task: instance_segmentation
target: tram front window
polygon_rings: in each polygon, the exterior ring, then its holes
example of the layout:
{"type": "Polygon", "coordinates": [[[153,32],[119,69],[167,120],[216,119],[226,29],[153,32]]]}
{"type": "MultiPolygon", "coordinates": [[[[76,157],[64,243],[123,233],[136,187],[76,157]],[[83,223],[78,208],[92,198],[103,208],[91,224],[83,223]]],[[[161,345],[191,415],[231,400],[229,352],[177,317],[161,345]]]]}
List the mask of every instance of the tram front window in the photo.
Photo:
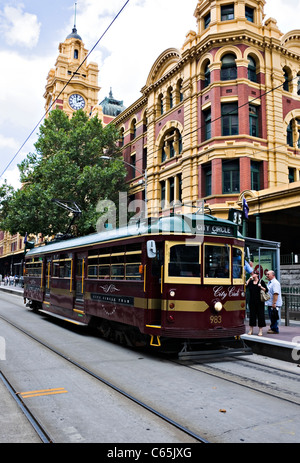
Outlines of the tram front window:
{"type": "Polygon", "coordinates": [[[241,279],[243,275],[243,269],[242,262],[243,254],[242,249],[233,247],[233,278],[236,279],[241,279]]]}
{"type": "Polygon", "coordinates": [[[206,245],[205,248],[205,274],[206,278],[229,278],[229,271],[230,265],[229,256],[230,248],[226,246],[206,245]]]}
{"type": "Polygon", "coordinates": [[[199,246],[174,245],[170,248],[169,277],[200,277],[200,271],[199,246]]]}

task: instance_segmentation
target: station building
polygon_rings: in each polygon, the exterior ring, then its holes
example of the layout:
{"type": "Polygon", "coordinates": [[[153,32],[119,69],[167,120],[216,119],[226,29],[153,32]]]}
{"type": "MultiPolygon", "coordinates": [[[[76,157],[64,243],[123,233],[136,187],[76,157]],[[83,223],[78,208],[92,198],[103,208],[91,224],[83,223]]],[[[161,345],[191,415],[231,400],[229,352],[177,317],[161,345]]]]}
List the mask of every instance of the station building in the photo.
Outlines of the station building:
{"type": "Polygon", "coordinates": [[[196,208],[203,199],[213,215],[228,219],[231,210],[241,211],[243,196],[250,207],[246,230],[248,236],[281,242],[281,253],[300,253],[299,231],[300,217],[300,29],[284,34],[278,28],[275,18],[266,19],[264,14],[265,0],[200,0],[195,5],[196,31],[189,31],[181,49],[171,48],[162,52],[151,68],[140,98],[114,119],[121,132],[120,143],[125,162],[135,167],[128,170],[128,180],[131,186],[132,198],[145,200],[145,180],[146,184],[148,215],[168,213],[170,205],[179,211],[182,204],[193,204],[196,208]]]}
{"type": "MultiPolygon", "coordinates": [[[[70,116],[80,108],[92,117],[97,114],[104,124],[115,123],[120,131],[120,146],[125,163],[132,165],[128,170],[128,181],[131,187],[131,199],[147,199],[148,215],[168,214],[171,206],[176,212],[182,211],[182,205],[193,206],[188,212],[196,211],[203,200],[212,215],[227,219],[232,211],[241,211],[244,196],[250,209],[245,233],[250,237],[281,242],[281,254],[300,254],[298,235],[300,224],[300,29],[283,34],[278,28],[275,18],[266,18],[264,12],[266,0],[199,0],[195,5],[196,30],[187,32],[181,49],[171,48],[163,51],[152,65],[139,99],[126,108],[121,101],[114,98],[112,92],[99,104],[98,63],[86,63],[87,52],[75,25],[72,31],[59,46],[59,53],[54,67],[48,73],[44,96],[46,110],[60,108],[70,116]]],[[[15,273],[22,264],[23,237],[0,231],[0,273],[15,273]]]]}

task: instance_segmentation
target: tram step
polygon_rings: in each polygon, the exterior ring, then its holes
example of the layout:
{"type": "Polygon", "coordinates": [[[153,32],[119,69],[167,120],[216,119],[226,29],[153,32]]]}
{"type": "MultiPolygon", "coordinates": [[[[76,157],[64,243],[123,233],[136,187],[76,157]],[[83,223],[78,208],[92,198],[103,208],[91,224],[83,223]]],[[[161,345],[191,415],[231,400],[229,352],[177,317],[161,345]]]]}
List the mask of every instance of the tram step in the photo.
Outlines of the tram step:
{"type": "Polygon", "coordinates": [[[45,314],[62,320],[80,326],[88,326],[87,323],[83,323],[70,318],[53,313],[52,312],[41,309],[39,309],[39,312],[45,313],[45,314]]]}
{"type": "Polygon", "coordinates": [[[201,351],[183,351],[178,354],[178,358],[181,360],[208,360],[217,359],[229,356],[253,355],[251,348],[247,347],[241,348],[236,348],[227,349],[229,348],[201,351]]]}

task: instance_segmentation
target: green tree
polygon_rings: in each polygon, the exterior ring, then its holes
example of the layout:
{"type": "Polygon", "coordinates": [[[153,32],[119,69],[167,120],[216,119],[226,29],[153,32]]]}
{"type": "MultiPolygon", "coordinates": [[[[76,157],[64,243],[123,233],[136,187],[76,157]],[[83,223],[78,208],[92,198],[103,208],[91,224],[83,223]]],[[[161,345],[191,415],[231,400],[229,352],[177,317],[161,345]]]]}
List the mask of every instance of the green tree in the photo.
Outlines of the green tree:
{"type": "Polygon", "coordinates": [[[118,207],[118,197],[119,191],[127,191],[125,182],[126,170],[116,145],[119,136],[116,128],[112,125],[103,127],[101,122],[97,117],[89,119],[87,115],[82,111],[75,112],[70,120],[62,110],[53,110],[48,117],[40,127],[38,140],[35,144],[36,152],[28,154],[25,160],[19,165],[20,179],[22,186],[19,190],[13,191],[7,186],[0,191],[1,210],[0,221],[0,229],[7,230],[13,233],[20,232],[23,236],[26,233],[51,235],[66,231],[71,220],[69,213],[58,206],[52,199],[74,202],[80,207],[82,213],[73,226],[72,233],[79,236],[91,233],[96,231],[96,223],[99,215],[96,211],[96,206],[99,200],[107,199],[114,202],[118,207]],[[101,159],[102,154],[110,152],[111,162],[101,159]]]}

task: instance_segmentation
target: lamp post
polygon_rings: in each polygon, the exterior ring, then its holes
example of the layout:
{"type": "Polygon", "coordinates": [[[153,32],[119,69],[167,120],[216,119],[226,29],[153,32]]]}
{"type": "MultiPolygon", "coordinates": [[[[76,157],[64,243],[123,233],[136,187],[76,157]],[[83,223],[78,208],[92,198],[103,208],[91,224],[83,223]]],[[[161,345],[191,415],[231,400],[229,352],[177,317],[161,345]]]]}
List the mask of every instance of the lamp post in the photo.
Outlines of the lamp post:
{"type": "MultiPolygon", "coordinates": [[[[147,217],[147,170],[142,171],[138,169],[134,165],[129,163],[123,159],[122,158],[123,163],[131,167],[132,167],[141,174],[144,178],[143,183],[144,183],[145,199],[145,217],[147,217]]],[[[99,159],[110,160],[112,159],[108,156],[104,156],[106,155],[102,156],[99,159]]]]}

